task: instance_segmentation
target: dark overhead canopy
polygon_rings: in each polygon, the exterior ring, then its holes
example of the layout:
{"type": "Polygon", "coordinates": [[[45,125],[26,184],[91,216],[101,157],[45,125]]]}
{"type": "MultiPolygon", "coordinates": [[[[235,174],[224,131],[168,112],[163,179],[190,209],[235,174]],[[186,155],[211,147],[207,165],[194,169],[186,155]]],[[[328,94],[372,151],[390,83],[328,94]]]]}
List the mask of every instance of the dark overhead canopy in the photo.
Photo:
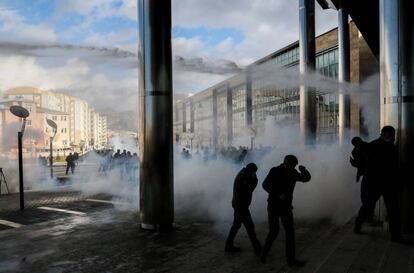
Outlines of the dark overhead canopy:
{"type": "Polygon", "coordinates": [[[346,9],[349,13],[352,19],[353,20],[375,56],[379,57],[379,0],[317,0],[319,4],[323,9],[327,9],[331,8],[335,9],[342,8],[346,9]]]}

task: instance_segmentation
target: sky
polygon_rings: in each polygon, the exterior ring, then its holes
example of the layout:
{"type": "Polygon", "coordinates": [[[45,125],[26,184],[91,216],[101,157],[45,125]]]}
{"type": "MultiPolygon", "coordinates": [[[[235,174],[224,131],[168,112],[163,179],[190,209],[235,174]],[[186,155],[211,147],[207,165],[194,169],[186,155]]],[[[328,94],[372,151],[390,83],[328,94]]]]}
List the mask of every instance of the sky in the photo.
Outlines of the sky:
{"type": "MultiPolygon", "coordinates": [[[[0,92],[18,86],[31,86],[49,90],[59,91],[84,98],[97,109],[136,110],[138,102],[137,89],[137,15],[136,0],[0,0],[0,92]]],[[[298,0],[173,0],[173,27],[172,31],[174,67],[174,93],[196,93],[233,75],[250,63],[298,39],[298,0]]],[[[322,11],[316,3],[316,30],[318,35],[337,26],[337,13],[331,10],[322,11]]]]}

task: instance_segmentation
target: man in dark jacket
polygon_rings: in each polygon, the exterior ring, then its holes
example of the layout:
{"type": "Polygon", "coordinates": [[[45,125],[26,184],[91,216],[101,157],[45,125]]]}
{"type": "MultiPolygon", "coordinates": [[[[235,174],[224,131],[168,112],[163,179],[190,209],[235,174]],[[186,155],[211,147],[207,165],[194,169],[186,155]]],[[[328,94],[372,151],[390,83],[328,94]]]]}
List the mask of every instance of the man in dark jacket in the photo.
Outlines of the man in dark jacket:
{"type": "Polygon", "coordinates": [[[234,182],[233,193],[232,206],[234,210],[234,220],[226,241],[225,250],[227,252],[236,252],[240,251],[240,248],[234,246],[234,240],[242,224],[244,225],[251,241],[256,255],[260,255],[261,249],[261,245],[257,238],[253,221],[249,209],[252,199],[252,194],[257,185],[258,181],[256,176],[257,168],[256,164],[250,162],[246,167],[241,170],[237,175],[234,182]]]}
{"type": "Polygon", "coordinates": [[[279,232],[279,218],[281,221],[285,230],[286,242],[286,255],[288,266],[303,266],[304,262],[296,259],[295,252],[295,244],[294,223],[292,209],[293,192],[297,181],[302,182],[310,182],[311,176],[304,166],[300,165],[298,172],[295,168],[298,163],[298,159],[293,155],[287,155],[282,164],[276,167],[272,168],[263,183],[264,190],[269,193],[268,202],[269,231],[261,256],[261,262],[265,263],[269,251],[279,232]]]}
{"type": "Polygon", "coordinates": [[[398,176],[399,172],[398,163],[398,151],[395,143],[395,129],[391,126],[386,126],[382,128],[380,137],[368,144],[367,155],[366,170],[364,175],[370,183],[368,202],[362,204],[355,222],[354,232],[360,235],[362,225],[369,217],[370,213],[374,210],[376,203],[382,195],[386,207],[389,220],[389,227],[392,241],[404,243],[406,241],[401,238],[401,221],[399,207],[400,196],[402,188],[401,180],[398,176]]]}
{"type": "MultiPolygon", "coordinates": [[[[354,137],[351,142],[354,147],[352,151],[352,157],[350,158],[350,162],[353,167],[357,168],[356,180],[357,184],[362,176],[361,187],[361,191],[360,195],[362,204],[369,202],[369,193],[370,181],[368,181],[368,177],[364,175],[366,171],[367,158],[368,148],[368,143],[364,141],[359,137],[354,137]]],[[[370,212],[367,211],[367,221],[373,223],[375,205],[370,212]]]]}
{"type": "Polygon", "coordinates": [[[75,165],[75,161],[74,154],[73,156],[71,152],[66,158],[67,165],[66,168],[66,174],[67,176],[70,168],[72,174],[74,174],[75,165]]]}
{"type": "Polygon", "coordinates": [[[354,147],[351,153],[352,157],[350,158],[350,162],[353,167],[357,168],[356,182],[357,181],[358,183],[360,179],[363,175],[365,171],[366,156],[367,142],[363,141],[360,137],[356,137],[352,138],[351,142],[354,147]]]}

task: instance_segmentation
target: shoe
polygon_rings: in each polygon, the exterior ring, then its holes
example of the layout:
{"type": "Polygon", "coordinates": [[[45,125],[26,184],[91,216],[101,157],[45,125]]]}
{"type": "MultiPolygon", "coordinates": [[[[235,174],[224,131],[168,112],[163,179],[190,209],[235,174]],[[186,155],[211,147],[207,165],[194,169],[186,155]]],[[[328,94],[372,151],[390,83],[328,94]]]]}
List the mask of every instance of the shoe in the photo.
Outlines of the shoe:
{"type": "Polygon", "coordinates": [[[290,260],[287,260],[287,263],[289,267],[293,267],[294,266],[299,267],[303,267],[305,264],[305,262],[300,260],[294,259],[290,260]]]}
{"type": "Polygon", "coordinates": [[[225,248],[225,252],[232,253],[240,252],[241,250],[241,248],[233,246],[226,246],[225,248]]]}

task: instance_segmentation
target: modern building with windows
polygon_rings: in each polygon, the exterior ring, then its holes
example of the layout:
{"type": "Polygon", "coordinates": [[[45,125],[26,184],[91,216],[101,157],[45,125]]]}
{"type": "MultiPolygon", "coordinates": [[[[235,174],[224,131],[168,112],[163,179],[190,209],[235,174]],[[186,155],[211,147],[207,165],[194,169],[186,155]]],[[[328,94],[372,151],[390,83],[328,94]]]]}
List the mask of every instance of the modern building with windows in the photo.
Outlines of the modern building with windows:
{"type": "MultiPolygon", "coordinates": [[[[290,83],[286,86],[280,86],[278,81],[272,82],[281,71],[293,71],[298,75],[299,67],[299,42],[297,41],[261,59],[246,67],[244,71],[201,92],[193,95],[176,97],[174,101],[174,128],[175,140],[184,145],[207,146],[213,147],[233,145],[235,140],[244,135],[254,135],[263,130],[266,119],[271,118],[279,122],[288,122],[300,125],[300,91],[299,84],[290,83]]],[[[378,62],[354,23],[350,21],[349,26],[350,50],[350,82],[358,85],[363,82],[371,75],[378,73],[379,68],[378,62]]],[[[339,127],[339,97],[338,92],[322,92],[316,89],[316,141],[334,141],[338,139],[339,127]]],[[[338,80],[338,29],[336,28],[316,37],[315,43],[316,47],[315,66],[317,72],[333,80],[338,80]]],[[[350,129],[359,133],[364,133],[366,129],[360,113],[361,109],[356,100],[351,97],[350,108],[350,129]]],[[[251,143],[243,143],[247,146],[251,143]]]]}

